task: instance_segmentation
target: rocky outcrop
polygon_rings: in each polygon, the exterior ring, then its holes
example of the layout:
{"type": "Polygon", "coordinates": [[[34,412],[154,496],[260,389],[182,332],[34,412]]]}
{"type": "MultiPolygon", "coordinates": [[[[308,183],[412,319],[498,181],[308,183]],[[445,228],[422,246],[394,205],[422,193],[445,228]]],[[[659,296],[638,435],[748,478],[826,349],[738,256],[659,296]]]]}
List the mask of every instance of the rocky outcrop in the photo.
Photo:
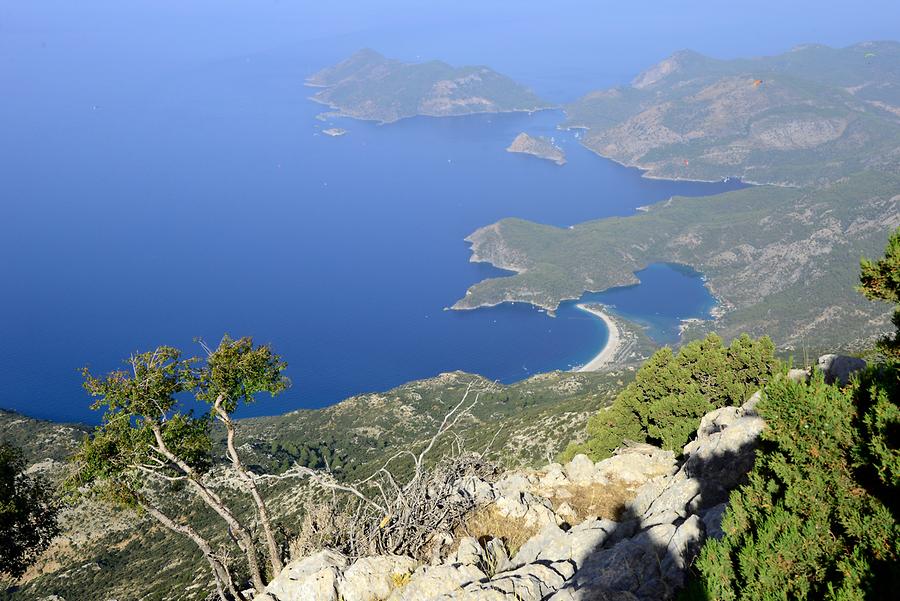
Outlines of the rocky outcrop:
{"type": "MultiPolygon", "coordinates": [[[[503,519],[537,532],[514,550],[500,537],[460,537],[429,565],[416,566],[412,559],[399,557],[369,557],[350,563],[345,556],[325,551],[292,563],[270,587],[265,601],[427,601],[473,600],[502,601],[646,601],[670,598],[684,584],[685,572],[707,537],[722,537],[721,523],[728,492],[738,485],[752,465],[757,438],[765,425],[754,409],[760,397],[758,392],[741,406],[720,408],[703,417],[694,439],[683,449],[683,458],[677,462],[674,453],[641,443],[620,448],[613,457],[596,463],[580,454],[564,465],[552,463],[541,470],[514,472],[493,483],[470,477],[459,483],[461,493],[478,499],[503,519]],[[584,498],[606,494],[616,490],[621,505],[612,513],[609,505],[596,506],[598,514],[583,515],[596,507],[584,498]]],[[[449,538],[454,533],[435,533],[449,538]]]]}
{"type": "Polygon", "coordinates": [[[866,367],[866,362],[859,358],[849,356],[832,354],[827,354],[819,357],[817,364],[818,369],[822,371],[824,375],[826,383],[838,383],[843,386],[847,385],[850,381],[852,375],[866,367]]]}
{"type": "Polygon", "coordinates": [[[564,165],[566,162],[565,155],[562,149],[557,145],[553,139],[540,136],[534,137],[524,132],[519,134],[507,148],[507,152],[527,154],[540,158],[552,161],[558,165],[564,165]]]}

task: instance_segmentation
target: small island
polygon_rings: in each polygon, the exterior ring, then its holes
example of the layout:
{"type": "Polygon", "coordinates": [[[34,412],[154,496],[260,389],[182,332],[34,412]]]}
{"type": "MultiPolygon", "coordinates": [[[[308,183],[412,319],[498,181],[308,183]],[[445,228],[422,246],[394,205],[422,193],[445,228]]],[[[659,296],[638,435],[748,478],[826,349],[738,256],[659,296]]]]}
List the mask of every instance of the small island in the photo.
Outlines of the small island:
{"type": "Polygon", "coordinates": [[[534,137],[524,132],[519,134],[507,148],[508,152],[528,154],[540,158],[552,161],[558,165],[562,165],[566,163],[565,155],[562,149],[555,144],[553,140],[542,136],[534,137]]]}
{"type": "Polygon", "coordinates": [[[416,116],[446,117],[483,113],[528,112],[549,108],[550,104],[542,100],[526,87],[485,66],[471,66],[455,67],[440,61],[408,63],[388,58],[371,49],[366,49],[357,52],[344,61],[315,73],[306,79],[306,85],[318,89],[310,98],[334,110],[329,114],[384,123],[389,123],[416,116]]]}
{"type": "Polygon", "coordinates": [[[322,133],[332,137],[337,137],[345,135],[347,132],[347,130],[340,128],[327,128],[329,129],[324,129],[322,133]]]}

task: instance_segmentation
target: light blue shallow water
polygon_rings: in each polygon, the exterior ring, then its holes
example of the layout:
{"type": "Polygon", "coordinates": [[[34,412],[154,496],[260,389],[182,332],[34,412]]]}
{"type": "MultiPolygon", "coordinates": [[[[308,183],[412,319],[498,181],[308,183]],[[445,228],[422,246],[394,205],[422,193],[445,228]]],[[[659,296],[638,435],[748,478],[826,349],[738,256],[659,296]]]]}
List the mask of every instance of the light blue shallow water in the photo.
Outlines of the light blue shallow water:
{"type": "MultiPolygon", "coordinates": [[[[386,126],[342,120],[322,124],[314,118],[323,108],[308,101],[302,78],[359,47],[370,46],[394,55],[493,64],[559,102],[593,88],[627,80],[639,67],[689,43],[663,37],[633,55],[585,54],[609,47],[612,32],[594,39],[563,13],[555,24],[537,16],[511,17],[467,3],[452,6],[479,13],[478,28],[441,10],[391,17],[360,4],[359,11],[264,2],[126,3],[86,0],[82,3],[32,2],[0,5],[0,209],[0,340],[0,406],[55,420],[94,420],[75,369],[87,363],[98,371],[115,368],[128,353],[166,343],[195,351],[193,336],[215,341],[225,332],[270,341],[289,362],[294,388],[277,399],[261,401],[251,412],[263,414],[324,405],[358,392],[383,389],[413,379],[461,368],[508,382],[536,372],[584,363],[604,344],[602,323],[566,305],[554,320],[530,307],[515,305],[462,313],[445,311],[472,283],[500,272],[471,262],[463,238],[477,228],[510,215],[563,226],[596,217],[631,214],[636,207],[677,195],[711,194],[737,185],[657,182],[592,155],[556,128],[560,112],[439,119],[418,118],[386,126]],[[565,167],[503,151],[519,131],[554,135],[569,155],[565,167]],[[533,47],[527,41],[541,22],[555,44],[533,47]],[[334,139],[318,133],[330,124],[347,128],[350,134],[334,139]]],[[[712,303],[699,278],[656,265],[641,275],[643,285],[596,296],[627,316],[645,321],[658,339],[669,342],[680,318],[705,315],[712,303]]],[[[708,37],[698,45],[732,47],[708,37]]]]}

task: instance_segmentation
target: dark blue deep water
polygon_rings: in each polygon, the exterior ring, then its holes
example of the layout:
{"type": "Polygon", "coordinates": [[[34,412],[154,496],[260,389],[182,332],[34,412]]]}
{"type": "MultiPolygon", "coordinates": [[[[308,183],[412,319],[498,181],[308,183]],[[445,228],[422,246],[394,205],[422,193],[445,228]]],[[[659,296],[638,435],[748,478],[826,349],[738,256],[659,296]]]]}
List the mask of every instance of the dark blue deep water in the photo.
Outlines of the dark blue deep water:
{"type": "MultiPolygon", "coordinates": [[[[588,2],[547,18],[545,3],[436,3],[427,10],[412,2],[384,3],[193,2],[45,1],[0,3],[0,406],[59,420],[94,420],[75,369],[87,363],[99,371],[116,368],[128,353],[166,343],[197,352],[191,341],[199,335],[214,343],[225,332],[271,342],[289,362],[294,389],[252,408],[258,415],[326,405],[354,393],[379,389],[458,368],[505,381],[585,362],[605,343],[602,323],[566,305],[555,319],[524,305],[460,313],[445,311],[472,283],[500,272],[471,262],[463,238],[479,227],[509,215],[563,226],[602,216],[632,214],[635,208],[672,196],[716,193],[736,185],[652,181],[583,150],[570,135],[553,131],[561,112],[444,119],[418,118],[387,126],[341,120],[325,124],[314,118],[323,108],[308,101],[303,77],[365,45],[405,59],[440,57],[454,63],[487,63],[527,83],[553,101],[566,101],[592,89],[628,81],[639,70],[684,45],[723,56],[776,51],[807,40],[811,25],[728,36],[674,12],[648,24],[640,7],[600,15],[588,2]],[[503,151],[519,131],[555,135],[570,157],[564,167],[503,151]],[[329,124],[350,130],[342,139],[319,134],[329,124]],[[640,26],[643,36],[625,35],[640,26]]],[[[660,341],[675,341],[679,319],[706,315],[712,303],[697,275],[655,265],[642,274],[643,285],[592,295],[645,324],[660,341]]],[[[818,41],[849,44],[862,36],[851,14],[839,32],[818,41]]]]}

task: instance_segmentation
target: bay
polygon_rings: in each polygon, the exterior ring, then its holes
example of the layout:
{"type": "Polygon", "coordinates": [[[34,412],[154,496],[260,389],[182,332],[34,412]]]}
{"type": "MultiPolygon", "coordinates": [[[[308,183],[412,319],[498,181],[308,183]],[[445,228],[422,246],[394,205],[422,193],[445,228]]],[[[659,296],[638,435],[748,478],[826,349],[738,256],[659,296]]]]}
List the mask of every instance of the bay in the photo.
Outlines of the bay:
{"type": "MultiPolygon", "coordinates": [[[[113,370],[131,352],[169,343],[198,354],[194,336],[215,343],[224,332],[271,343],[289,361],[294,388],[276,399],[261,399],[245,416],[323,406],[359,392],[382,390],[409,380],[461,369],[506,382],[551,369],[567,369],[589,360],[605,342],[602,323],[566,305],[555,319],[528,306],[512,305],[461,313],[445,310],[473,283],[503,272],[470,262],[464,236],[500,218],[519,217],[563,227],[592,218],[631,214],[638,207],[679,195],[709,195],[741,185],[653,181],[584,150],[571,133],[556,131],[562,112],[412,119],[386,126],[342,119],[316,120],[324,108],[307,100],[303,77],[365,45],[404,59],[440,57],[455,63],[483,62],[524,81],[551,100],[562,103],[594,88],[626,82],[638,69],[686,44],[668,29],[632,52],[610,52],[616,43],[632,49],[630,39],[607,23],[606,36],[594,36],[568,13],[549,21],[533,12],[512,15],[463,3],[480,18],[477,28],[439,11],[393,17],[366,9],[341,17],[339,7],[298,8],[276,3],[118,3],[88,0],[75,7],[57,1],[4,5],[5,29],[0,41],[0,139],[0,282],[0,406],[51,419],[96,421],[76,369],[87,364],[97,371],[113,370]],[[503,150],[518,132],[553,136],[569,155],[565,167],[503,150]],[[320,132],[331,125],[349,132],[335,139],[320,132]],[[528,43],[544,27],[548,36],[541,46],[528,43]]],[[[680,319],[707,316],[712,302],[698,275],[651,265],[637,287],[588,296],[643,324],[661,342],[675,342],[680,319]]],[[[694,48],[736,55],[741,41],[696,33],[694,48]]],[[[778,52],[792,40],[781,30],[754,42],[778,52]]],[[[621,18],[640,19],[638,8],[621,18]]]]}

